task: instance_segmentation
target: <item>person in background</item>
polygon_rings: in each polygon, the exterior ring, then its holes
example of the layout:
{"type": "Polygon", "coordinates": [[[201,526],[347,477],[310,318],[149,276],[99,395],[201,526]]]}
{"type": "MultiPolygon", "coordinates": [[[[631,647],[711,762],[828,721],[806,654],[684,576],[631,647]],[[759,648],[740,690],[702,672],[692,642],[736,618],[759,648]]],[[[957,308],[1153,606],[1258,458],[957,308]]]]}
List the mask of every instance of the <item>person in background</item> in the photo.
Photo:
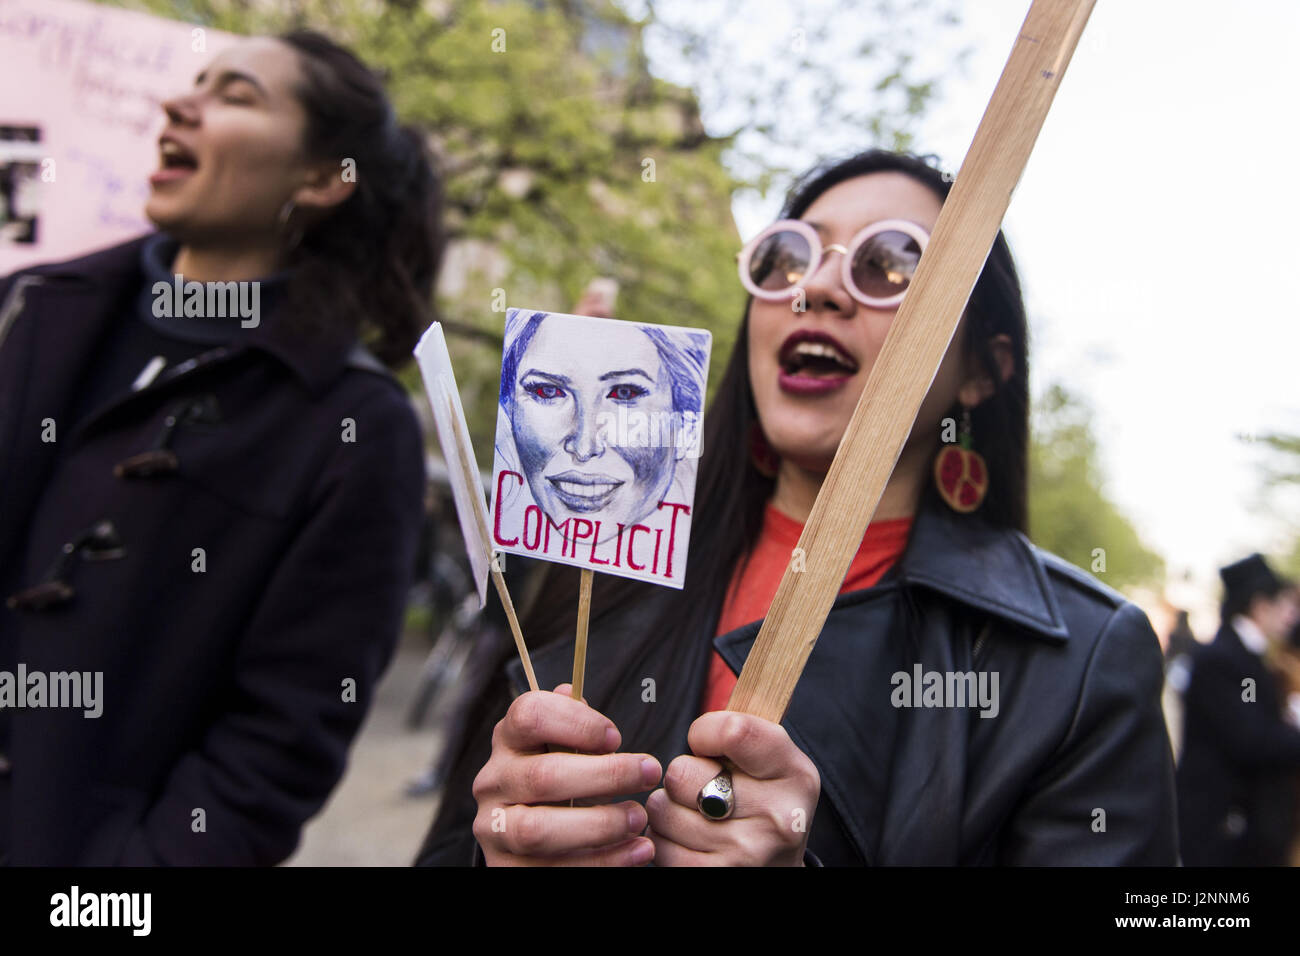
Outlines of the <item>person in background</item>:
{"type": "Polygon", "coordinates": [[[1167,669],[1175,660],[1181,657],[1191,655],[1199,645],[1199,643],[1190,627],[1188,610],[1177,609],[1175,623],[1168,637],[1165,649],[1165,656],[1167,669]]]}
{"type": "Polygon", "coordinates": [[[1189,615],[1186,610],[1178,609],[1174,626],[1169,635],[1165,645],[1165,684],[1162,694],[1162,708],[1176,761],[1181,756],[1183,723],[1182,700],[1190,676],[1193,653],[1199,644],[1190,627],[1189,615]]]}
{"type": "Polygon", "coordinates": [[[1179,821],[1182,861],[1188,866],[1266,866],[1286,864],[1295,828],[1297,797],[1295,781],[1300,764],[1300,712],[1287,706],[1287,695],[1270,661],[1300,615],[1294,585],[1276,575],[1261,555],[1253,554],[1220,570],[1224,591],[1220,627],[1212,643],[1196,649],[1183,701],[1184,719],[1182,754],[1178,767],[1179,821]]]}
{"type": "Polygon", "coordinates": [[[305,31],[243,41],[217,55],[187,91],[168,100],[146,214],[160,231],[74,261],[32,268],[0,281],[0,594],[0,673],[75,673],[102,683],[94,720],[78,709],[0,707],[0,858],[16,865],[275,864],[294,851],[302,827],[334,788],[401,626],[420,528],[424,487],[423,441],[410,400],[386,367],[405,362],[427,323],[443,246],[441,185],[421,134],[398,123],[379,79],[351,53],[320,34],[305,31]]]}

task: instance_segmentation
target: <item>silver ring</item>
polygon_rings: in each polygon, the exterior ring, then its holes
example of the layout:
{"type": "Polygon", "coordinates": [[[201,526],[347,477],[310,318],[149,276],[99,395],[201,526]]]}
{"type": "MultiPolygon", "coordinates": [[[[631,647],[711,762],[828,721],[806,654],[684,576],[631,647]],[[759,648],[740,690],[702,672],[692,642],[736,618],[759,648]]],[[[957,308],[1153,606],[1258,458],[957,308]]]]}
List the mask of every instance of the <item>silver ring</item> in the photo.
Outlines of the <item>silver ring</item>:
{"type": "Polygon", "coordinates": [[[734,793],[731,774],[724,768],[701,789],[697,798],[697,807],[705,817],[713,821],[726,820],[734,811],[734,793]]]}

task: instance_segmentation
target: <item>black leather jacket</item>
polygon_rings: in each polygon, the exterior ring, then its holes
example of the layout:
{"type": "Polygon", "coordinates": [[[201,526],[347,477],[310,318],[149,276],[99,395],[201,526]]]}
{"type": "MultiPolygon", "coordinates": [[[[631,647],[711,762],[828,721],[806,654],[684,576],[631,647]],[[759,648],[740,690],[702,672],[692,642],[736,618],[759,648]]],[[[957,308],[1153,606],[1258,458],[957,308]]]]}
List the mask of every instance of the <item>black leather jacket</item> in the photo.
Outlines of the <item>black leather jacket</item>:
{"type": "MultiPolygon", "coordinates": [[[[947,511],[919,511],[904,556],[876,586],[837,598],[782,724],[821,771],[821,795],[809,832],[809,851],[825,865],[898,864],[923,865],[1172,865],[1178,862],[1174,765],[1160,705],[1162,659],[1158,642],[1143,611],[1094,578],[1031,544],[1024,535],[947,511]],[[954,693],[939,706],[906,684],[935,671],[954,693]],[[954,692],[977,687],[984,675],[984,705],[954,692]]],[[[643,608],[622,628],[603,628],[588,647],[589,701],[622,728],[646,706],[642,681],[624,679],[620,688],[600,688],[597,682],[617,640],[644,641],[646,653],[639,670],[663,688],[670,681],[688,681],[692,701],[701,699],[708,667],[708,643],[692,658],[657,652],[656,636],[632,622],[650,619],[643,608]]],[[[469,785],[490,752],[491,721],[473,729],[450,778],[442,810],[417,859],[424,864],[468,864],[479,858],[471,827],[476,808],[469,785]]],[[[624,741],[625,750],[652,752],[664,765],[683,752],[692,712],[663,713],[649,733],[624,741]]],[[[572,640],[538,650],[533,659],[540,686],[551,687],[569,678],[572,640]]],[[[738,673],[758,631],[757,621],[712,641],[728,664],[738,673]]],[[[506,667],[515,694],[525,687],[518,660],[506,667]]],[[[502,716],[510,696],[502,694],[496,714],[502,716]]]]}

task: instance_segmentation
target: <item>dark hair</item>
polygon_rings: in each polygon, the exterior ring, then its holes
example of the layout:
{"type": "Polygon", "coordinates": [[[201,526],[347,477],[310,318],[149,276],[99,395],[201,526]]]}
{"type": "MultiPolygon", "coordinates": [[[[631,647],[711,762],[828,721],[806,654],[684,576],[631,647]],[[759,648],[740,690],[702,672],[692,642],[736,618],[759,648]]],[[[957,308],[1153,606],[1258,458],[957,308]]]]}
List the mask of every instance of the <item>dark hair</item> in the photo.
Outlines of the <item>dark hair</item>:
{"type": "MultiPolygon", "coordinates": [[[[674,659],[697,660],[709,654],[726,592],[738,564],[748,558],[760,536],[766,504],[774,490],[774,481],[757,471],[750,462],[750,430],[757,420],[749,376],[747,304],[729,361],[706,414],[685,587],[644,629],[659,641],[676,642],[674,659]]],[[[990,473],[989,492],[979,511],[965,520],[984,520],[998,526],[1023,530],[1026,524],[1026,484],[1028,445],[1027,333],[1025,312],[1013,259],[1004,236],[999,232],[969,301],[964,348],[987,368],[997,392],[972,412],[972,441],[986,459],[990,473]],[[1016,370],[1003,384],[987,340],[998,333],[1010,336],[1016,370]]],[[[951,186],[925,156],[871,150],[811,172],[792,188],[781,218],[797,218],[830,187],[859,176],[888,171],[904,173],[931,189],[943,201],[951,186]]],[[[539,597],[526,612],[522,630],[533,646],[572,635],[577,601],[578,570],[552,563],[541,572],[546,577],[535,590],[539,597]]],[[[591,625],[594,633],[610,613],[656,597],[657,586],[624,579],[606,578],[594,586],[591,625]]],[[[600,688],[640,687],[639,680],[628,684],[647,648],[630,642],[610,674],[592,675],[588,697],[593,708],[604,709],[600,688]]],[[[658,699],[673,709],[699,707],[700,701],[686,698],[695,689],[661,684],[658,699]]],[[[943,507],[930,481],[918,507],[943,507]]],[[[641,726],[621,727],[625,746],[635,747],[641,726]]],[[[664,708],[642,708],[646,725],[660,719],[664,708]]],[[[481,723],[486,714],[475,714],[470,721],[481,723]]]]}
{"type": "Polygon", "coordinates": [[[397,368],[408,360],[419,336],[436,316],[432,296],[445,242],[442,224],[443,186],[420,131],[398,124],[380,78],[349,50],[311,30],[294,30],[277,37],[297,53],[304,78],[296,92],[307,116],[304,148],[310,158],[334,160],[355,162],[356,190],[324,219],[309,225],[289,254],[291,315],[308,329],[342,337],[358,336],[385,363],[397,368]]]}

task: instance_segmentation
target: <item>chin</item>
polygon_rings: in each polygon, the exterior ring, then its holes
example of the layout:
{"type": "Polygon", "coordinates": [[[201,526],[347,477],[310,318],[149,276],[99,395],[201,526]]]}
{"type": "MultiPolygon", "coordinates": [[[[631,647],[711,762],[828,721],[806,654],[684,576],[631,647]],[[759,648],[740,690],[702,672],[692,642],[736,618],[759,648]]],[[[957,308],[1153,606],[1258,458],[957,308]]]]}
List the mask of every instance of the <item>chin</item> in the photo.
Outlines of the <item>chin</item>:
{"type": "Polygon", "coordinates": [[[143,211],[146,218],[159,230],[175,234],[182,222],[182,218],[174,213],[167,210],[164,204],[157,204],[151,199],[145,206],[143,211]]]}
{"type": "Polygon", "coordinates": [[[813,451],[805,448],[798,452],[787,455],[782,454],[781,457],[800,469],[809,473],[825,475],[829,470],[834,459],[835,449],[826,452],[821,450],[813,451]]]}
{"type": "Polygon", "coordinates": [[[770,439],[773,449],[780,458],[804,470],[822,474],[828,470],[838,448],[839,439],[829,440],[822,436],[812,439],[808,432],[790,436],[778,436],[770,439]],[[793,440],[781,441],[787,437],[793,440]]]}
{"type": "Polygon", "coordinates": [[[847,422],[834,424],[821,420],[806,420],[789,422],[767,434],[768,440],[774,450],[780,457],[809,470],[826,470],[834,457],[847,426],[847,422]]]}

